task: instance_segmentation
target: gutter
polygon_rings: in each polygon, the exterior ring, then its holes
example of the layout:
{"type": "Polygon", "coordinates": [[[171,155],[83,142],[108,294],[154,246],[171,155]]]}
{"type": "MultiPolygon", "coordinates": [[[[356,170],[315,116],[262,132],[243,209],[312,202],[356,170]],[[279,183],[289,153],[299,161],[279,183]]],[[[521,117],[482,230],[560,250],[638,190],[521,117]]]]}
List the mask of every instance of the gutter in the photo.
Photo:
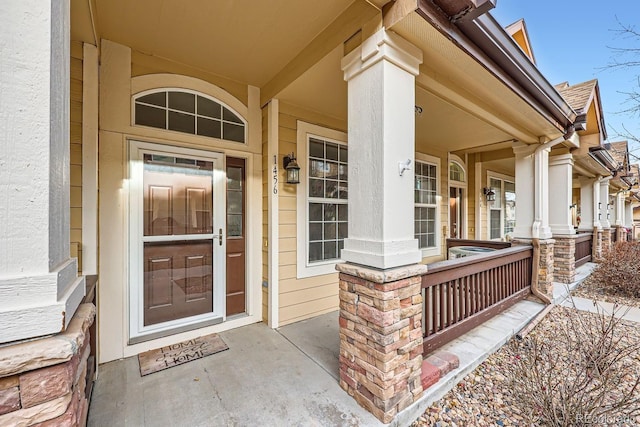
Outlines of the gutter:
{"type": "Polygon", "coordinates": [[[577,117],[576,113],[529,59],[515,42],[490,14],[486,13],[470,19],[466,15],[454,23],[462,32],[468,38],[474,43],[522,87],[537,103],[538,110],[542,109],[551,114],[556,126],[566,130],[574,123],[577,117]]]}

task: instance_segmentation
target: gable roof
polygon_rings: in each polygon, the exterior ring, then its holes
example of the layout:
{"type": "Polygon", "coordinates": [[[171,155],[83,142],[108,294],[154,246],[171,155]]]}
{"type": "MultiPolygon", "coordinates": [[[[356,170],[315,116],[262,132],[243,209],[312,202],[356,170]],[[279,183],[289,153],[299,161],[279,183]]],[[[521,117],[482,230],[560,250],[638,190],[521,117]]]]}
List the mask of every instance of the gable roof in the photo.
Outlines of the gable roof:
{"type": "Polygon", "coordinates": [[[505,31],[509,34],[534,64],[536,63],[534,53],[530,42],[530,38],[527,31],[526,24],[524,19],[521,19],[505,27],[505,31]]]}
{"type": "Polygon", "coordinates": [[[610,152],[612,156],[619,164],[624,165],[628,165],[628,141],[619,141],[617,142],[613,142],[605,144],[605,148],[610,152]]]}
{"type": "Polygon", "coordinates": [[[596,86],[598,82],[597,79],[594,79],[571,86],[566,82],[554,86],[560,94],[578,114],[584,113],[589,106],[590,103],[593,98],[596,86]]]}

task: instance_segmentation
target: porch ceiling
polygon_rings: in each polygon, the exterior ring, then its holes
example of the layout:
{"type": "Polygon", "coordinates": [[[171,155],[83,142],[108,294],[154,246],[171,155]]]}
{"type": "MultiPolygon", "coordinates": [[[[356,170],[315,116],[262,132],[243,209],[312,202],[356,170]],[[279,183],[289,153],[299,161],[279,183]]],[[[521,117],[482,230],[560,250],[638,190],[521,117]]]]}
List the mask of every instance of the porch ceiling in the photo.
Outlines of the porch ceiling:
{"type": "MultiPolygon", "coordinates": [[[[126,45],[135,50],[151,55],[165,58],[229,78],[236,81],[262,87],[269,82],[308,45],[351,6],[356,5],[352,15],[364,15],[377,13],[377,8],[363,0],[323,0],[320,5],[316,0],[274,0],[266,1],[244,0],[191,0],[186,3],[179,0],[88,0],[92,2],[98,38],[103,38],[126,45]]],[[[72,39],[94,43],[87,0],[73,0],[72,7],[72,39]]]]}

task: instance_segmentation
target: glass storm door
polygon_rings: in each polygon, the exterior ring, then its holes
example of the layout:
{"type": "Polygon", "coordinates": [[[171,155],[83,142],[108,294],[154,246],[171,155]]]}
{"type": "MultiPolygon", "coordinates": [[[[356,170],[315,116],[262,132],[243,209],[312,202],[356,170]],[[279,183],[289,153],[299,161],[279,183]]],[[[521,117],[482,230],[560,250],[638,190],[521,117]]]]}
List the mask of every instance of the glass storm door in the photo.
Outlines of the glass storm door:
{"type": "Polygon", "coordinates": [[[225,201],[224,184],[222,180],[222,156],[182,149],[176,154],[152,150],[138,149],[133,164],[137,196],[131,201],[141,209],[132,220],[138,226],[131,230],[137,234],[135,275],[137,279],[137,334],[173,328],[214,319],[222,320],[224,316],[225,276],[224,259],[225,243],[223,238],[225,201]]]}

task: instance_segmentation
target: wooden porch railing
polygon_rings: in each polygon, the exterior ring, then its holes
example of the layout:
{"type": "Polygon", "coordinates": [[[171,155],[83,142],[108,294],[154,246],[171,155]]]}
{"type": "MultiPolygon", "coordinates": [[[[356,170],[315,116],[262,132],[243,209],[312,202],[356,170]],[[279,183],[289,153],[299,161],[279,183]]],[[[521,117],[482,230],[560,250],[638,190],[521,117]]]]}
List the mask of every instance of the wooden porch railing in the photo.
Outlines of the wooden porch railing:
{"type": "Polygon", "coordinates": [[[611,243],[612,244],[614,244],[617,240],[617,230],[616,228],[612,228],[610,233],[611,243]]]}
{"type": "Polygon", "coordinates": [[[527,296],[530,290],[532,271],[532,246],[517,246],[479,255],[429,264],[429,270],[422,278],[424,304],[423,339],[424,354],[430,353],[435,349],[467,332],[527,296]]]}
{"type": "Polygon", "coordinates": [[[481,240],[459,239],[448,238],[446,241],[446,255],[448,260],[449,254],[449,250],[453,247],[467,246],[487,248],[496,249],[502,249],[507,248],[512,246],[510,242],[495,241],[487,240],[481,240]]]}
{"type": "Polygon", "coordinates": [[[575,242],[575,266],[578,267],[592,260],[592,255],[593,235],[590,233],[581,233],[576,237],[575,242]]]}

